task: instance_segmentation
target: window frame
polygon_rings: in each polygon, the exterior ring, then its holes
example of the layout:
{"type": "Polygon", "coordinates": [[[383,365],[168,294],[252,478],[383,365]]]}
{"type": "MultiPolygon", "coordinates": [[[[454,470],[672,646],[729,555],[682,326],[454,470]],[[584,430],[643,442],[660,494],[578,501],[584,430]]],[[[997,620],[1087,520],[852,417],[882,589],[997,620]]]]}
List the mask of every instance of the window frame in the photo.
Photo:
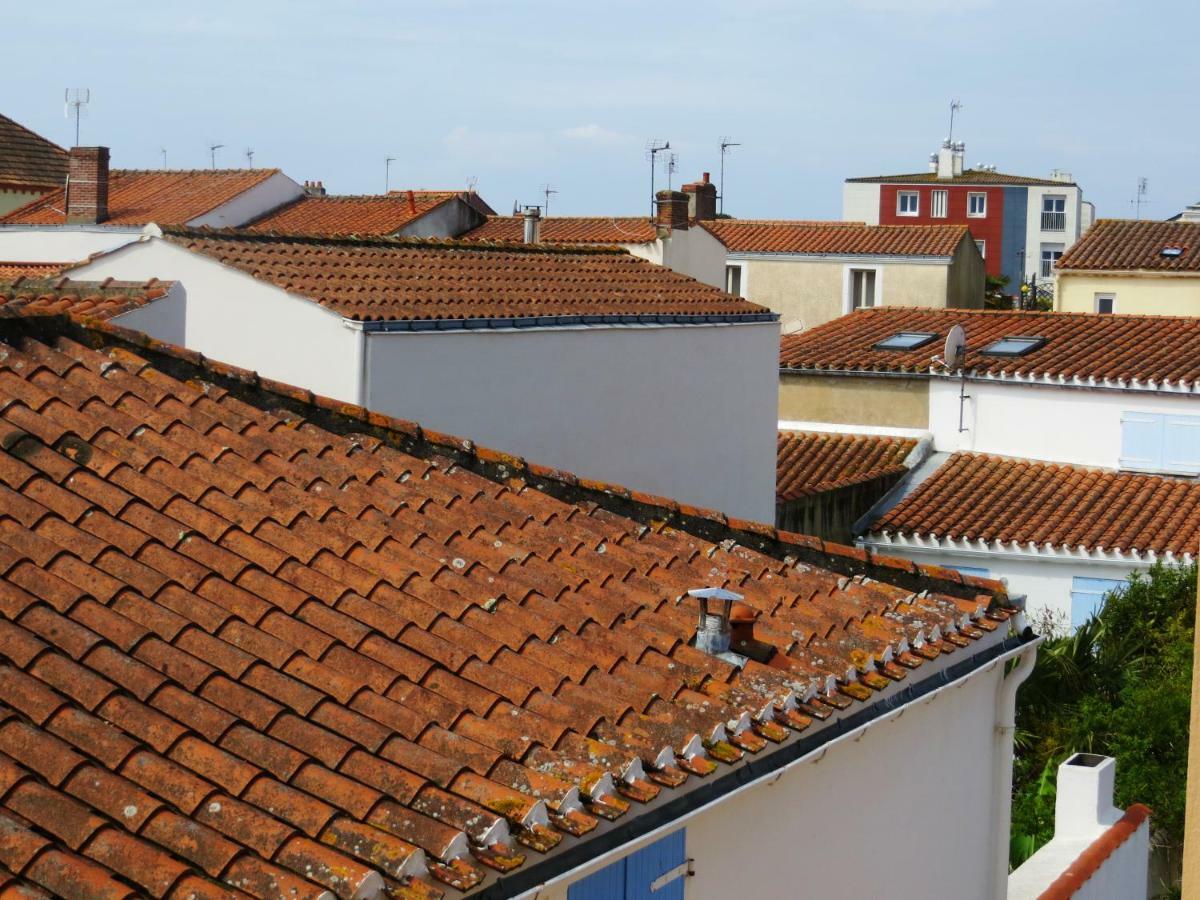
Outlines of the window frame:
{"type": "Polygon", "coordinates": [[[982,259],[986,260],[986,245],[987,243],[986,239],[975,239],[974,241],[982,259]]]}
{"type": "Polygon", "coordinates": [[[1116,294],[1113,292],[1096,292],[1094,295],[1094,312],[1098,314],[1107,315],[1111,315],[1116,313],[1116,294]],[[1109,303],[1109,308],[1106,312],[1100,308],[1101,304],[1106,301],[1109,303]]]}
{"type": "Polygon", "coordinates": [[[972,218],[985,218],[987,215],[988,197],[987,192],[967,192],[967,217],[972,218]],[[982,205],[982,209],[977,212],[972,211],[973,201],[977,199],[981,200],[982,205]]]}
{"type": "Polygon", "coordinates": [[[919,349],[937,340],[942,335],[933,332],[901,331],[887,337],[875,343],[871,349],[898,352],[906,352],[919,349]],[[922,338],[920,340],[903,346],[888,346],[887,342],[906,336],[922,338]]]}
{"type": "Polygon", "coordinates": [[[725,279],[724,288],[727,293],[734,293],[729,288],[731,270],[736,269],[738,273],[739,287],[739,293],[732,294],[743,299],[748,299],[747,295],[748,283],[748,266],[743,262],[727,260],[725,266],[725,279]]]}
{"type": "Polygon", "coordinates": [[[1065,254],[1065,245],[1061,243],[1042,243],[1039,248],[1039,275],[1043,278],[1050,278],[1054,277],[1054,267],[1057,262],[1065,254]],[[1055,254],[1051,259],[1047,260],[1047,254],[1055,254]]]}
{"type": "Polygon", "coordinates": [[[896,215],[906,217],[918,217],[920,214],[920,192],[916,190],[898,190],[896,196],[896,215]],[[904,200],[911,197],[913,200],[913,207],[912,211],[904,211],[905,204],[904,200]]]}
{"type": "Polygon", "coordinates": [[[939,218],[943,219],[948,217],[948,190],[944,189],[935,189],[931,191],[930,212],[931,218],[939,218]]]}
{"type": "Polygon", "coordinates": [[[848,314],[860,308],[874,308],[883,305],[883,269],[882,265],[860,264],[845,264],[843,271],[843,300],[842,304],[843,314],[848,314]],[[873,291],[870,306],[858,307],[854,305],[854,272],[873,272],[873,291]]]}
{"type": "Polygon", "coordinates": [[[989,356],[1015,358],[1025,356],[1043,347],[1047,342],[1046,338],[1034,335],[1005,335],[978,351],[982,355],[989,356]],[[1028,342],[1028,346],[1024,346],[1019,349],[1007,350],[995,350],[997,346],[1007,342],[1028,342]]]}

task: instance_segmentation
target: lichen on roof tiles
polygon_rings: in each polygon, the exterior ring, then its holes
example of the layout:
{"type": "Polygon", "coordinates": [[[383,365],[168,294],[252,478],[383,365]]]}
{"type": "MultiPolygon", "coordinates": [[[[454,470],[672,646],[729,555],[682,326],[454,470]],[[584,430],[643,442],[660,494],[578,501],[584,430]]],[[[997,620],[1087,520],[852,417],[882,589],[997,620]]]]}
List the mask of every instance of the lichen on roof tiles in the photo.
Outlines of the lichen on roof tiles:
{"type": "Polygon", "coordinates": [[[443,191],[397,191],[382,195],[341,196],[336,195],[304,196],[276,210],[267,213],[246,226],[248,230],[282,234],[337,235],[385,235],[394,233],[439,206],[460,196],[459,192],[443,191]]]}
{"type": "MultiPolygon", "coordinates": [[[[0,308],[43,313],[60,313],[103,320],[107,320],[141,307],[166,296],[173,283],[154,280],[147,282],[126,282],[109,279],[101,282],[72,280],[67,278],[31,278],[19,277],[8,282],[0,278],[0,308]]],[[[4,268],[0,264],[0,276],[4,268]]]]}
{"type": "Polygon", "coordinates": [[[917,444],[915,438],[795,431],[780,431],[777,440],[776,498],[779,503],[905,471],[904,460],[917,444]]]}

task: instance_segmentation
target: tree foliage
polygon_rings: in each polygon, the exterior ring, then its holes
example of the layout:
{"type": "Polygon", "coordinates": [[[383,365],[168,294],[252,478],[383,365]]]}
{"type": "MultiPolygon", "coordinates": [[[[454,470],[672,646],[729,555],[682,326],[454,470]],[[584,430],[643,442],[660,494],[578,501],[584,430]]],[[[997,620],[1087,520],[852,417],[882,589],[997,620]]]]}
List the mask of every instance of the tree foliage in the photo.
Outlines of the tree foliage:
{"type": "Polygon", "coordinates": [[[1156,565],[1147,573],[1134,573],[1123,587],[1107,596],[1102,610],[1072,634],[1051,635],[1040,648],[1035,669],[1018,694],[1018,703],[1011,862],[1016,866],[1054,835],[1054,780],[1058,765],[1073,752],[1087,751],[1116,758],[1116,804],[1123,808],[1140,801],[1152,809],[1152,838],[1156,846],[1173,852],[1182,847],[1192,657],[1196,602],[1196,566],[1156,565]]]}

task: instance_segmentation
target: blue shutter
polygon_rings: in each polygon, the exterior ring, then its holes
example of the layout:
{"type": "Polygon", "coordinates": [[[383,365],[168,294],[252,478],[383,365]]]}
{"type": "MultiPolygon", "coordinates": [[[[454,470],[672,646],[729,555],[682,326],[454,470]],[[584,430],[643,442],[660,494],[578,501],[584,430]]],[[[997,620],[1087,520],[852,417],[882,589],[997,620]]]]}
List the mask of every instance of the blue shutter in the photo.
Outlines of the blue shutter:
{"type": "Polygon", "coordinates": [[[1119,464],[1121,468],[1148,471],[1163,469],[1163,444],[1164,416],[1160,414],[1152,414],[1133,412],[1124,412],[1121,419],[1122,429],[1122,448],[1119,464]]]}
{"type": "Polygon", "coordinates": [[[1163,469],[1170,472],[1185,474],[1200,474],[1200,416],[1165,416],[1163,469]]]}
{"type": "Polygon", "coordinates": [[[570,885],[568,889],[568,900],[620,900],[625,896],[626,860],[623,858],[570,885]]]}
{"type": "Polygon", "coordinates": [[[662,885],[656,891],[651,889],[653,882],[686,862],[686,829],[681,829],[568,886],[568,900],[683,900],[685,879],[682,874],[662,885]]]}
{"type": "Polygon", "coordinates": [[[1072,578],[1071,602],[1071,621],[1072,629],[1077,629],[1102,608],[1105,595],[1120,588],[1126,583],[1122,580],[1076,577],[1072,578]]]}

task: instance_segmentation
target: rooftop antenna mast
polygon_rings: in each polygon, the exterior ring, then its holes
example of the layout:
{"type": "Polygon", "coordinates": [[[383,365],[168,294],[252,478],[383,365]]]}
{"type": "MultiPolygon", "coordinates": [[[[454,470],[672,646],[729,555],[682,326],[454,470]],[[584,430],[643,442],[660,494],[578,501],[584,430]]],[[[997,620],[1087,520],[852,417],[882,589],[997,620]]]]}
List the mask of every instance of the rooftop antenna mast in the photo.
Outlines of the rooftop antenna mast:
{"type": "Polygon", "coordinates": [[[247,167],[253,170],[253,159],[255,152],[251,147],[247,147],[244,152],[245,157],[247,161],[247,167]]]}
{"type": "Polygon", "coordinates": [[[948,136],[947,140],[952,143],[954,122],[956,112],[962,109],[962,104],[960,100],[956,99],[952,99],[950,105],[950,118],[948,136]]]}
{"type": "Polygon", "coordinates": [[[556,195],[559,191],[555,189],[548,183],[542,186],[541,191],[545,198],[544,209],[545,218],[549,216],[550,201],[551,195],[556,195]]]}
{"type": "Polygon", "coordinates": [[[390,183],[390,166],[392,162],[396,161],[396,158],[392,157],[387,157],[385,160],[385,194],[389,193],[390,183]]]}
{"type": "Polygon", "coordinates": [[[70,118],[73,114],[75,121],[75,135],[74,146],[79,146],[80,120],[86,113],[86,108],[90,100],[90,90],[86,88],[65,89],[64,96],[65,105],[64,110],[65,117],[70,118]]]}
{"type": "Polygon", "coordinates": [[[210,157],[210,166],[212,169],[216,169],[216,151],[223,148],[226,145],[219,143],[214,143],[209,145],[210,157]]]}
{"type": "Polygon", "coordinates": [[[162,159],[162,168],[165,170],[167,167],[167,148],[163,147],[160,147],[160,151],[162,159]]]}
{"type": "Polygon", "coordinates": [[[670,145],[669,141],[661,142],[655,139],[651,139],[647,144],[646,153],[646,157],[650,162],[650,177],[651,195],[650,199],[651,213],[651,219],[655,214],[655,167],[657,154],[670,149],[670,145]]]}
{"type": "Polygon", "coordinates": [[[1142,205],[1147,202],[1146,198],[1148,186],[1147,177],[1138,177],[1135,199],[1130,201],[1135,207],[1135,218],[1140,220],[1140,210],[1142,205]]]}
{"type": "Polygon", "coordinates": [[[663,163],[663,167],[668,179],[668,190],[672,189],[673,176],[677,169],[678,161],[678,154],[674,152],[670,152],[665,155],[663,163]]]}
{"type": "Polygon", "coordinates": [[[725,193],[724,186],[725,159],[732,148],[741,146],[741,143],[733,142],[729,136],[723,136],[720,140],[720,159],[719,214],[723,215],[723,202],[725,193]]]}

